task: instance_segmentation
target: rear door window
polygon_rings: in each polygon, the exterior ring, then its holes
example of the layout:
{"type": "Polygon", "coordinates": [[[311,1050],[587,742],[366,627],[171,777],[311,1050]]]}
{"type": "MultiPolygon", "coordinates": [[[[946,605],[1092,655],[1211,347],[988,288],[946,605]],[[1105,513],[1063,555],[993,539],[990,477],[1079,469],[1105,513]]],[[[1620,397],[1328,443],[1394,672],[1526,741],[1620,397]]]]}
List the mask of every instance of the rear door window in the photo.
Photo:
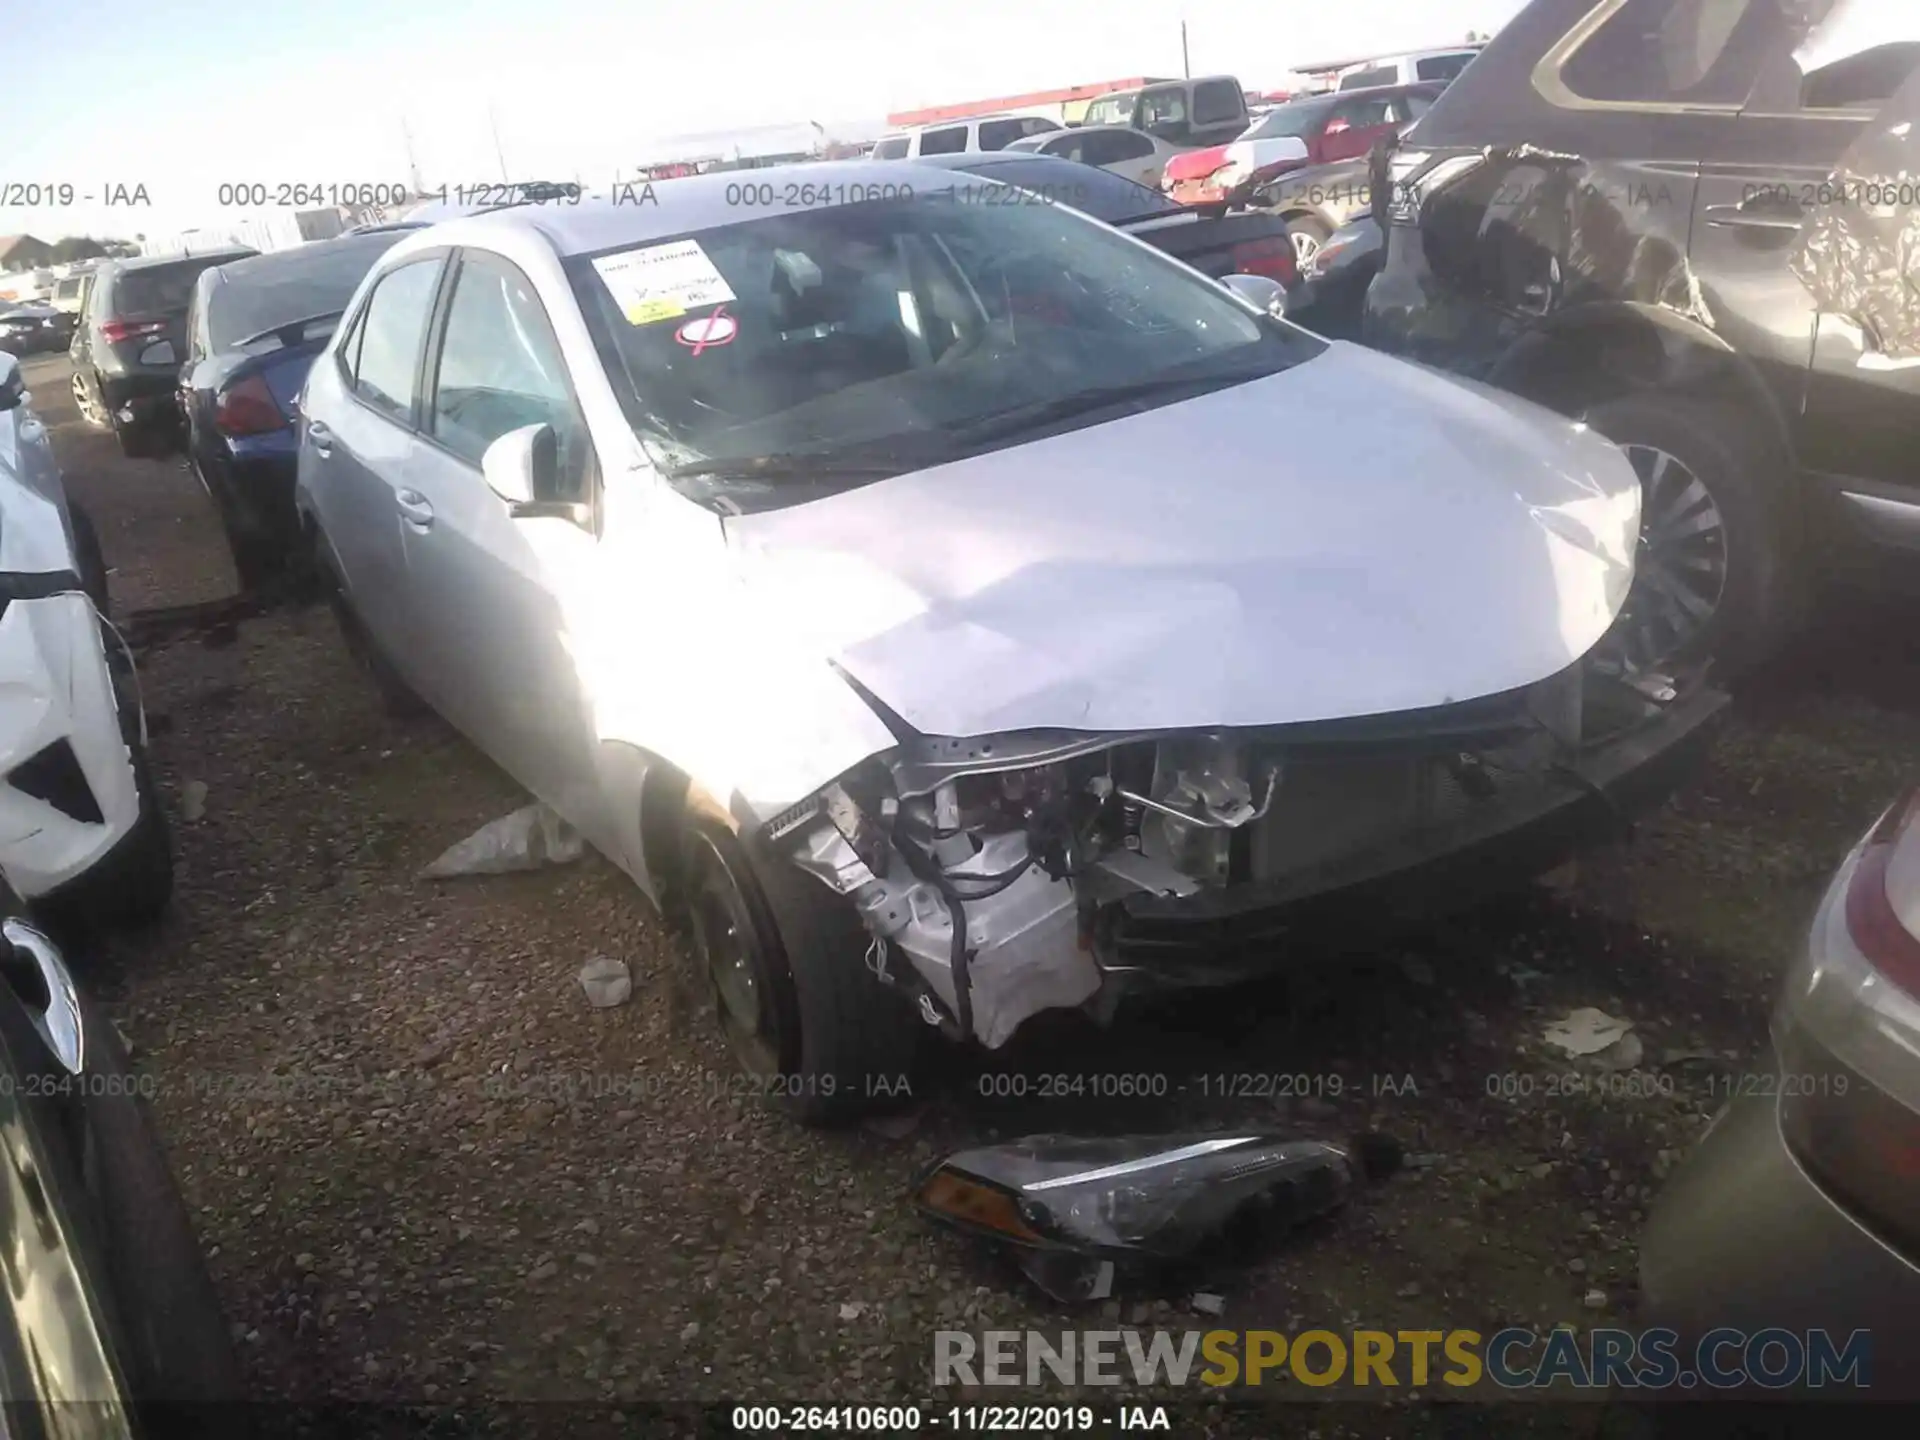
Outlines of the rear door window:
{"type": "Polygon", "coordinates": [[[1396,67],[1388,66],[1356,72],[1345,77],[1340,81],[1338,88],[1343,91],[1368,88],[1395,83],[1400,77],[1396,67]]]}
{"type": "Polygon", "coordinates": [[[1797,103],[1802,109],[1876,111],[1893,96],[1920,65],[1920,5],[1904,0],[1838,0],[1817,23],[1803,24],[1793,33],[1793,69],[1797,74],[1797,103]]]}
{"type": "Polygon", "coordinates": [[[1602,106],[1739,108],[1752,92],[1769,44],[1778,38],[1778,12],[1772,0],[1626,0],[1561,65],[1558,78],[1575,99],[1602,106]]]}
{"type": "Polygon", "coordinates": [[[963,153],[967,150],[968,130],[964,125],[925,131],[920,138],[919,155],[932,155],[963,153]]]}
{"type": "Polygon", "coordinates": [[[872,158],[883,160],[893,160],[906,158],[908,153],[910,137],[897,136],[883,139],[876,143],[872,151],[872,158]]]}
{"type": "Polygon", "coordinates": [[[353,390],[366,403],[403,423],[410,423],[420,357],[442,265],[440,256],[402,265],[381,278],[369,298],[356,338],[357,348],[350,370],[353,390]]]}
{"type": "Polygon", "coordinates": [[[1028,132],[1022,119],[1001,119],[981,122],[979,128],[979,150],[992,151],[1002,149],[1014,140],[1021,138],[1028,132]]]}
{"type": "Polygon", "coordinates": [[[1414,78],[1423,81],[1450,81],[1458,76],[1476,56],[1471,51],[1458,54],[1426,57],[1416,61],[1414,78]]]}

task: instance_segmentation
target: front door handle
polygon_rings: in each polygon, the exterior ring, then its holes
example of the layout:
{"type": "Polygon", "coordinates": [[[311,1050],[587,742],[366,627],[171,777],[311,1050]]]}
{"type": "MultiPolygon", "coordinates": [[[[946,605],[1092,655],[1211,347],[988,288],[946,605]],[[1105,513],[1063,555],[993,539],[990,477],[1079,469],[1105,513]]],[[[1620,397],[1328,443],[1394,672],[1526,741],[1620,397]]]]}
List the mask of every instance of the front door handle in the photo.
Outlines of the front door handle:
{"type": "Polygon", "coordinates": [[[396,501],[402,517],[411,525],[422,530],[430,528],[434,520],[434,510],[427,498],[418,491],[404,489],[397,492],[396,501]]]}
{"type": "Polygon", "coordinates": [[[332,436],[329,427],[317,421],[308,421],[307,434],[316,453],[323,458],[330,456],[332,436]]]}

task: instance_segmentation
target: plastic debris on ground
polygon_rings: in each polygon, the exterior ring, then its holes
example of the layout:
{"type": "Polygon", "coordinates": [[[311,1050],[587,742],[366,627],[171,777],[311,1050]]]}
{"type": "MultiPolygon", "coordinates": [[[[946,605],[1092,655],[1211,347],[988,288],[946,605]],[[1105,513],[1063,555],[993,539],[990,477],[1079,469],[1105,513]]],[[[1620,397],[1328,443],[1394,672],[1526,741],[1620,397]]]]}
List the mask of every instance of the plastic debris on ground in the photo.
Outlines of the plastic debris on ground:
{"type": "Polygon", "coordinates": [[[632,990],[631,976],[627,966],[617,959],[602,956],[590,959],[579,972],[579,982],[592,1008],[612,1008],[625,1003],[630,997],[632,990]]]}
{"type": "Polygon", "coordinates": [[[494,820],[442,853],[421,872],[424,878],[438,879],[528,871],[577,861],[584,853],[584,842],[578,833],[545,804],[533,803],[494,820]]]}
{"type": "Polygon", "coordinates": [[[1639,1064],[1644,1055],[1641,1041],[1632,1033],[1633,1021],[1611,1016],[1594,1007],[1583,1007],[1550,1024],[1542,1035],[1545,1042],[1570,1057],[1587,1060],[1606,1069],[1629,1069],[1639,1064]]]}

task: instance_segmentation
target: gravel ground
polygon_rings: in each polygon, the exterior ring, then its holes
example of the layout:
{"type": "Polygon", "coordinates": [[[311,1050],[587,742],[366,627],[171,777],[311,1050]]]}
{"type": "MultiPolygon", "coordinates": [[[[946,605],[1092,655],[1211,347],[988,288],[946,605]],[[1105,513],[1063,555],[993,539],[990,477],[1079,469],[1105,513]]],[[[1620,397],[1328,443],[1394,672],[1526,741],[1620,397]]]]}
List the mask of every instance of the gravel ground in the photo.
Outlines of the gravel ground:
{"type": "MultiPolygon", "coordinates": [[[[1583,861],[1579,874],[1365,960],[1304,962],[1288,982],[1127,1015],[1104,1033],[1071,1017],[1034,1027],[988,1065],[957,1058],[903,1128],[802,1132],[736,1093],[716,1029],[677,945],[627,883],[598,858],[540,874],[433,885],[416,874],[435,853],[520,800],[509,782],[439,723],[384,717],[323,612],[279,613],[149,646],[141,658],[159,776],[176,809],[180,897],[157,934],[114,942],[93,979],[132,1037],[258,1396],[300,1400],[931,1400],[932,1331],[1100,1324],[1045,1302],[998,1258],[923,1225],[902,1200],[918,1169],[950,1147],[1042,1129],[1131,1130],[1250,1121],[1332,1138],[1368,1125],[1398,1136],[1420,1162],[1296,1244],[1194,1281],[1226,1297],[1220,1322],[1187,1313],[1184,1293],[1109,1302],[1107,1323],[1412,1328],[1632,1321],[1635,1235],[1649,1194],[1719,1103],[1713,1088],[1757,1061],[1773,989],[1832,865],[1912,772],[1920,746],[1920,666],[1911,607],[1857,602],[1746,696],[1708,772],[1626,848],[1583,861]],[[1586,1004],[1635,1021],[1643,1068],[1602,1096],[1554,1093],[1567,1069],[1538,1039],[1547,1021],[1586,1004]],[[1160,1099],[1033,1098],[1048,1075],[1166,1076],[1160,1099]],[[627,1006],[589,1010],[574,975],[594,955],[624,959],[636,980],[627,1006]],[[1292,1097],[1217,1094],[1219,1073],[1300,1075],[1292,1097]],[[181,820],[178,797],[194,781],[207,787],[203,817],[181,820]]],[[[233,584],[218,531],[196,482],[176,463],[125,461],[66,404],[63,360],[28,367],[73,489],[99,520],[119,611],[221,597],[233,584]]],[[[1343,1412],[1291,1407],[1183,1431],[1341,1430],[1343,1412]]],[[[1439,1433],[1430,1409],[1348,1415],[1363,1433],[1439,1433]]],[[[1559,1429],[1591,1430],[1597,1406],[1553,1415],[1559,1429]]]]}

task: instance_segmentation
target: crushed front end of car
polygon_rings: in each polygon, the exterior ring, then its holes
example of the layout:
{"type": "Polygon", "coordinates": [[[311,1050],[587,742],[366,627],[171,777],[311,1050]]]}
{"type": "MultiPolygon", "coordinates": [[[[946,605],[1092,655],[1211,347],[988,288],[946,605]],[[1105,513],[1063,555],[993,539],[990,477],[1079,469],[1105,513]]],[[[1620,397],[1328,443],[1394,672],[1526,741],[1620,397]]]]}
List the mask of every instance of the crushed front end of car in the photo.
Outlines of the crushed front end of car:
{"type": "Polygon", "coordinates": [[[1101,1015],[1130,993],[1244,981],[1286,963],[1291,948],[1388,931],[1542,875],[1584,847],[1621,835],[1637,813],[1667,797],[1697,763],[1727,699],[1698,676],[1619,674],[1588,658],[1523,689],[1416,712],[1271,727],[1114,734],[1035,731],[964,739],[911,735],[768,824],[765,838],[803,869],[853,901],[873,939],[867,962],[881,979],[907,991],[928,1023],[997,1048],[1039,1010],[1083,1005],[1101,1015]]]}

